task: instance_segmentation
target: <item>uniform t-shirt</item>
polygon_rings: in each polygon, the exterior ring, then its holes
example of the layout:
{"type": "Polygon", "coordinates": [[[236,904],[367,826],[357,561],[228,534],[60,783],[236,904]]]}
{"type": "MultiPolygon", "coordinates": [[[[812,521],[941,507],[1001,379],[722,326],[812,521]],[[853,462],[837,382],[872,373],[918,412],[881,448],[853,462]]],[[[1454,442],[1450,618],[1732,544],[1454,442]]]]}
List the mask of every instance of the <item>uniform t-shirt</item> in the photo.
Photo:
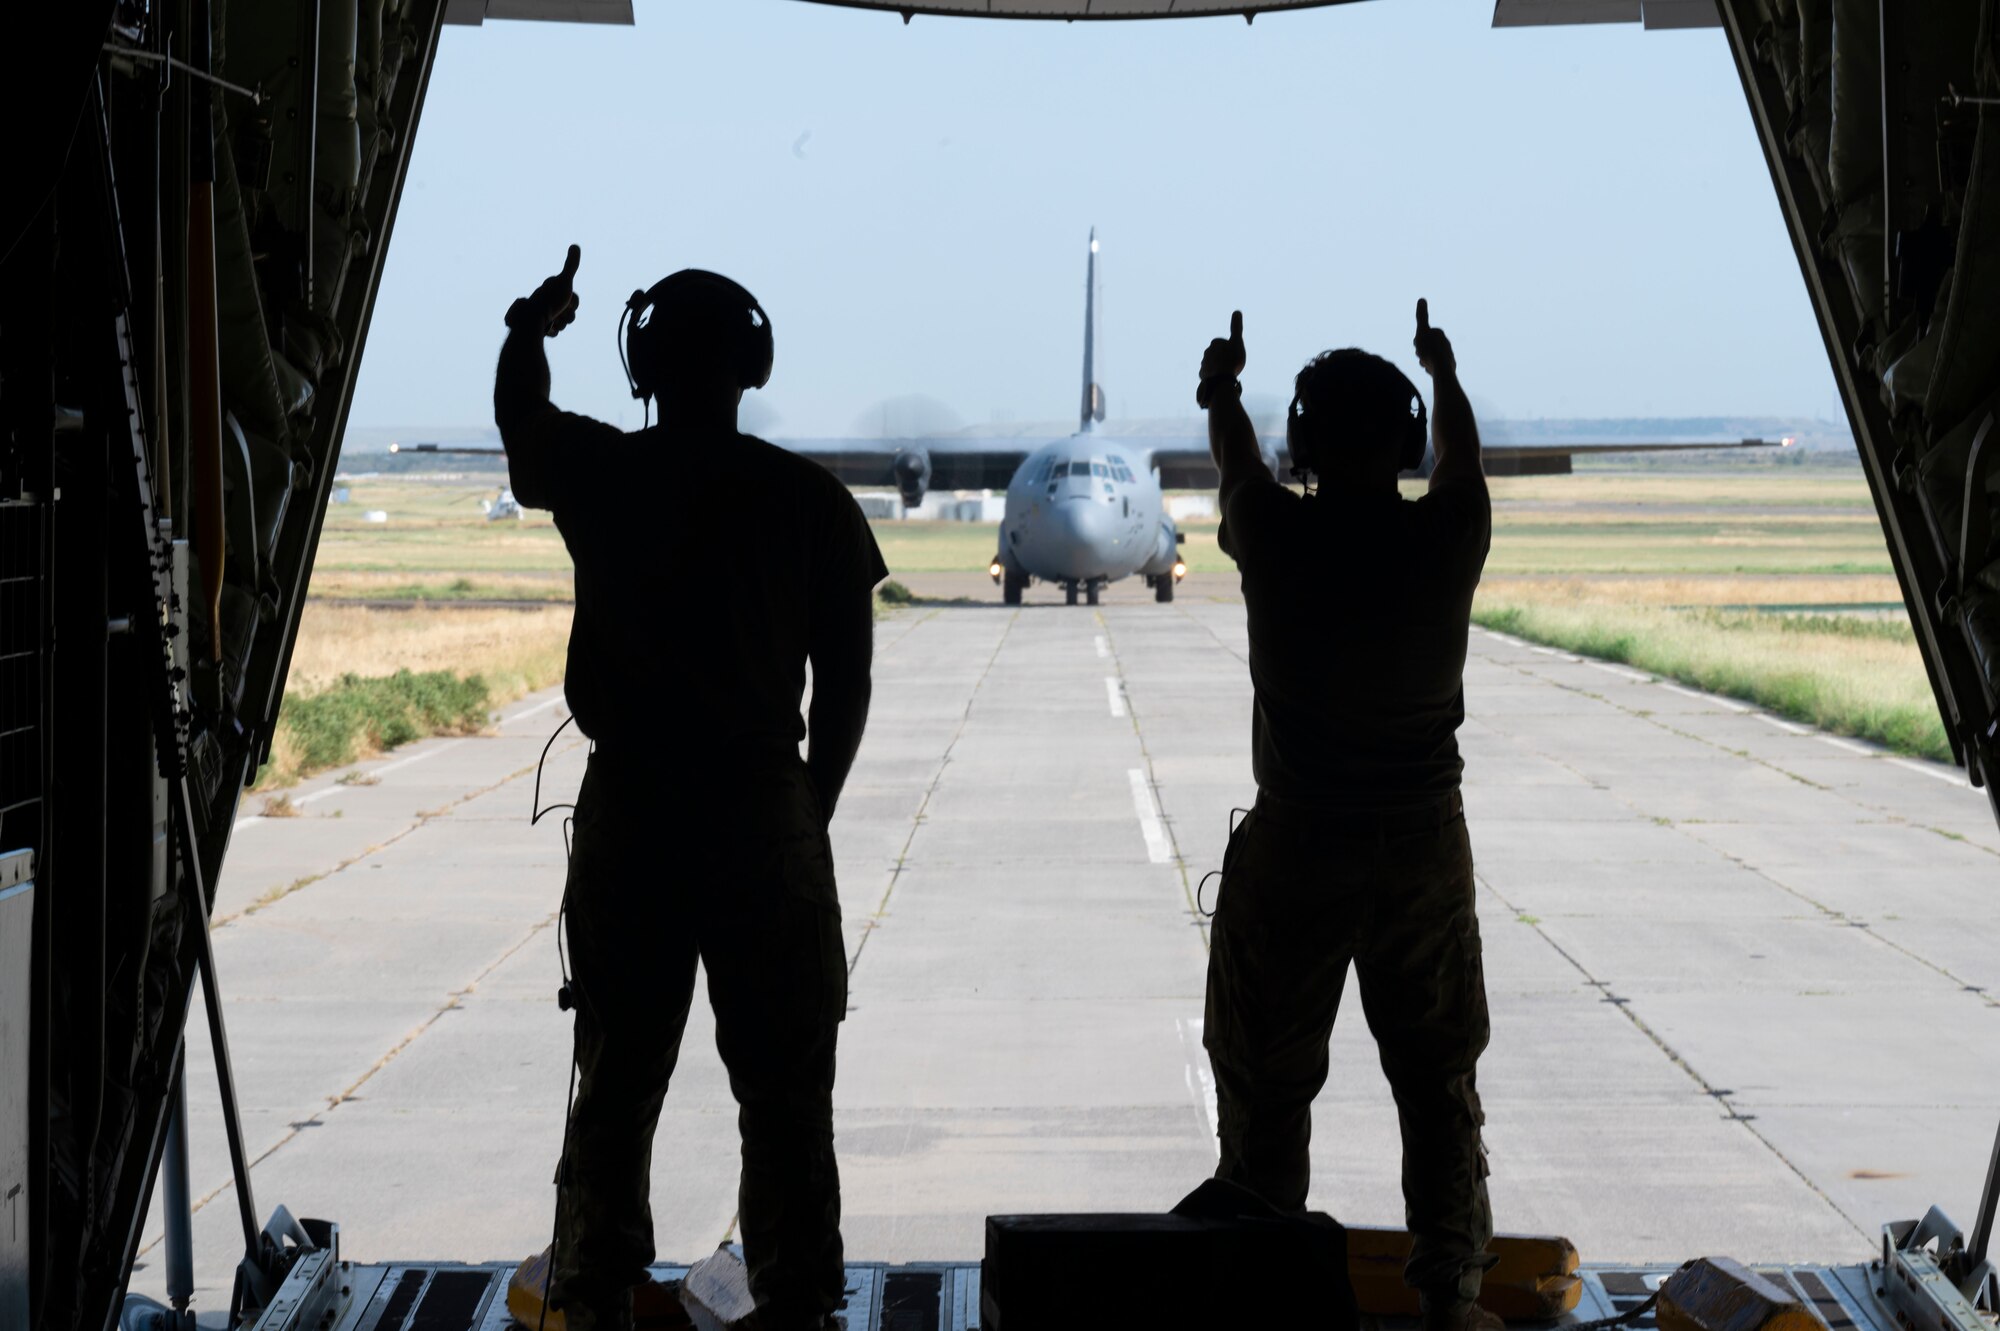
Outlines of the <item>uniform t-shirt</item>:
{"type": "Polygon", "coordinates": [[[729,433],[703,437],[656,427],[629,434],[590,418],[549,408],[507,434],[512,489],[521,504],[551,510],[575,565],[576,603],[564,692],[579,727],[603,748],[723,761],[796,747],[806,736],[801,706],[816,617],[844,613],[888,574],[871,531],[852,494],[821,465],[752,436],[729,433]]]}
{"type": "Polygon", "coordinates": [[[1454,734],[1464,718],[1462,681],[1471,602],[1490,543],[1490,500],[1482,477],[1464,477],[1413,501],[1398,494],[1303,496],[1262,475],[1241,484],[1227,498],[1220,540],[1239,566],[1247,609],[1253,689],[1253,771],[1261,789],[1279,796],[1354,809],[1388,809],[1429,803],[1457,791],[1463,769],[1454,734]]]}

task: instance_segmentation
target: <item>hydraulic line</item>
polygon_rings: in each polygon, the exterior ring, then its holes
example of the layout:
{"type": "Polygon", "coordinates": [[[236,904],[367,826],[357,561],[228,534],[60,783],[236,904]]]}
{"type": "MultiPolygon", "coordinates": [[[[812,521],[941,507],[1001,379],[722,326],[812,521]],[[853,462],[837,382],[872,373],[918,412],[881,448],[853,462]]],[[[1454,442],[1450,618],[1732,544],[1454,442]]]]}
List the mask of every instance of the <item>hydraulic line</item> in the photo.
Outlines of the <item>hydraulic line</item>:
{"type": "MultiPolygon", "coordinates": [[[[223,655],[220,607],[224,568],[224,493],[214,217],[215,147],[209,93],[199,78],[190,94],[190,172],[188,230],[188,350],[194,552],[200,569],[200,595],[209,626],[207,651],[219,667],[223,655]]],[[[206,78],[212,44],[208,0],[194,0],[192,6],[193,46],[204,68],[198,72],[206,78]]]]}

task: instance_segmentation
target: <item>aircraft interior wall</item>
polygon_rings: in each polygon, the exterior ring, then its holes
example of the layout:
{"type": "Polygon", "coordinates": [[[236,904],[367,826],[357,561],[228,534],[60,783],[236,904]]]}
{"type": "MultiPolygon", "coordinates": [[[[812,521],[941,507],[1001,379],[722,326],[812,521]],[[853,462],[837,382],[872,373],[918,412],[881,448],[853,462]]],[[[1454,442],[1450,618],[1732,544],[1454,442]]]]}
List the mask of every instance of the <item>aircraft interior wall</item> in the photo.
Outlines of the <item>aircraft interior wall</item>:
{"type": "MultiPolygon", "coordinates": [[[[207,946],[209,898],[243,790],[266,755],[446,0],[321,0],[309,6],[197,0],[67,6],[58,35],[6,44],[11,123],[33,125],[0,213],[0,953],[0,1195],[24,1195],[26,1245],[0,1233],[0,1325],[64,1330],[113,1326],[158,1168],[207,946]]],[[[2000,9],[1990,0],[1718,0],[1730,46],[1845,401],[1935,692],[1962,762],[1990,794],[2000,723],[2000,218],[2000,9]]],[[[247,1188],[241,1189],[250,1298],[268,1300],[300,1236],[268,1235],[247,1188]]],[[[938,488],[1005,486],[996,470],[938,488]]],[[[1168,488],[1213,482],[1162,473],[1168,488]]]]}

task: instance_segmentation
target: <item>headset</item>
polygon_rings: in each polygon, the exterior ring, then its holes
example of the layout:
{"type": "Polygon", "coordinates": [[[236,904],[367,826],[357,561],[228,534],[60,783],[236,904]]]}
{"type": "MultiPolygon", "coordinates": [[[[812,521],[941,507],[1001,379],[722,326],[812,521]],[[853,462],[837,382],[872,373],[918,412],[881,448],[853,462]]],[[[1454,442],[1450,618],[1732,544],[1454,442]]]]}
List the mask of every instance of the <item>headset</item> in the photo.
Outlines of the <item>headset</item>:
{"type": "MultiPolygon", "coordinates": [[[[1421,469],[1428,442],[1428,415],[1424,399],[1412,381],[1390,362],[1371,356],[1356,367],[1360,373],[1378,376],[1385,385],[1397,387],[1407,396],[1410,414],[1395,443],[1395,458],[1399,473],[1421,469]]],[[[1303,483],[1315,471],[1319,448],[1327,443],[1330,432],[1327,422],[1330,412],[1324,408],[1317,417],[1309,417],[1302,397],[1295,392],[1287,414],[1286,438],[1294,477],[1303,483]]]]}
{"type": "Polygon", "coordinates": [[[678,344],[716,348],[739,389],[761,389],[770,381],[775,347],[770,319],[754,296],[739,283],[707,270],[684,268],[645,290],[634,291],[619,318],[620,357],[634,398],[649,400],[659,395],[661,366],[678,344]]]}

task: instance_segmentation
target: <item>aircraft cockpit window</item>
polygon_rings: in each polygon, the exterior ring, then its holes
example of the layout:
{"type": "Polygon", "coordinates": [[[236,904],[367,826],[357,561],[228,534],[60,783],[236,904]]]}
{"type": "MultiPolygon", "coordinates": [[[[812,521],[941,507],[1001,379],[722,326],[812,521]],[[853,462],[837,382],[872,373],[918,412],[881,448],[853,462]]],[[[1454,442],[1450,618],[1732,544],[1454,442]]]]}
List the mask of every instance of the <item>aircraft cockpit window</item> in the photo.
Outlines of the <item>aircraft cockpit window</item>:
{"type": "Polygon", "coordinates": [[[1124,459],[1118,455],[1107,455],[1109,463],[1115,467],[1122,469],[1126,466],[1124,459]]]}
{"type": "Polygon", "coordinates": [[[1108,475],[1108,470],[1104,463],[1091,463],[1091,474],[1101,478],[1108,475]]]}

